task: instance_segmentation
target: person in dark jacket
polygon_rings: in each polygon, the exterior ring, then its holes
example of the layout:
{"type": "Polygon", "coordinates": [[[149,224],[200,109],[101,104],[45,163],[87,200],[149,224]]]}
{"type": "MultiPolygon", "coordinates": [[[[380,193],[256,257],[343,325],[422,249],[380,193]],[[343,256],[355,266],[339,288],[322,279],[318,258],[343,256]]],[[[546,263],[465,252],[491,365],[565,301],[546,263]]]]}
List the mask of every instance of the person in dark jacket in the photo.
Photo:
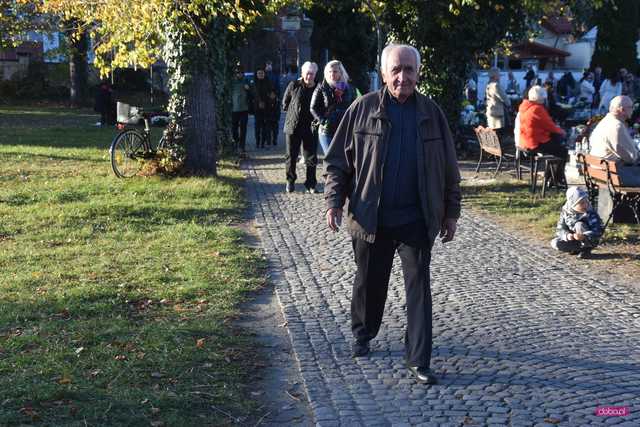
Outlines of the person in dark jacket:
{"type": "MultiPolygon", "coordinates": [[[[279,105],[280,103],[281,87],[280,76],[273,70],[273,66],[272,61],[268,60],[265,64],[265,76],[271,83],[275,96],[277,107],[275,110],[270,110],[269,114],[273,118],[273,114],[277,114],[278,121],[280,116],[280,109],[279,105]]],[[[278,122],[274,128],[272,121],[267,123],[268,129],[269,138],[267,141],[267,145],[270,141],[273,146],[277,145],[278,133],[279,129],[278,122]]]]}
{"type": "Polygon", "coordinates": [[[311,102],[311,112],[319,125],[318,130],[318,137],[320,145],[325,155],[328,151],[333,136],[346,110],[355,98],[354,91],[352,87],[348,84],[349,77],[343,65],[340,61],[334,60],[327,63],[324,69],[324,80],[315,90],[311,102]]]}
{"type": "Polygon", "coordinates": [[[280,116],[280,104],[275,90],[272,90],[269,94],[267,101],[265,114],[266,130],[266,144],[276,146],[277,142],[278,131],[280,116]]]}
{"type": "Polygon", "coordinates": [[[443,242],[451,241],[454,237],[461,206],[460,177],[454,144],[445,115],[435,102],[415,90],[420,66],[420,54],[414,47],[406,45],[388,45],[381,53],[381,70],[386,85],[379,91],[360,96],[348,109],[339,125],[325,159],[326,173],[325,198],[327,203],[326,220],[330,230],[337,231],[341,223],[343,206],[348,198],[347,227],[351,235],[357,269],[353,287],[351,306],[351,325],[354,338],[353,357],[364,357],[370,352],[369,343],[377,335],[382,321],[391,270],[396,250],[401,258],[406,294],[407,328],[405,336],[405,355],[409,374],[422,384],[436,384],[437,379],[430,369],[432,346],[432,310],[429,273],[431,249],[439,232],[443,242]]]}
{"type": "Polygon", "coordinates": [[[551,241],[551,245],[554,249],[576,255],[580,258],[589,258],[592,250],[597,246],[603,233],[603,226],[602,221],[598,214],[589,203],[588,194],[585,190],[578,187],[570,187],[566,193],[566,203],[563,205],[556,229],[556,237],[551,241]]]}
{"type": "Polygon", "coordinates": [[[245,145],[246,139],[246,135],[250,97],[249,93],[250,89],[249,85],[245,80],[244,74],[240,68],[237,67],[235,77],[232,83],[231,93],[232,97],[232,131],[233,139],[239,155],[243,157],[246,153],[245,145]]]}
{"type": "Polygon", "coordinates": [[[533,82],[536,77],[536,73],[533,69],[532,65],[528,65],[526,74],[525,75],[524,79],[526,83],[525,90],[523,91],[528,92],[529,88],[533,85],[533,82]]]}
{"type": "Polygon", "coordinates": [[[268,101],[269,93],[273,91],[271,83],[266,77],[264,69],[258,69],[255,74],[256,79],[255,80],[252,89],[252,95],[253,111],[255,119],[255,132],[256,148],[265,148],[265,143],[267,140],[267,124],[266,120],[267,114],[266,110],[268,101]]]}
{"type": "Polygon", "coordinates": [[[285,91],[282,102],[282,109],[286,112],[284,128],[286,147],[285,159],[286,163],[286,191],[290,193],[295,190],[296,172],[296,163],[301,147],[306,167],[306,179],[304,184],[308,193],[316,193],[317,141],[311,129],[311,124],[313,117],[310,111],[311,98],[316,85],[315,78],[318,67],[314,62],[305,62],[302,67],[300,79],[290,82],[285,91]]]}
{"type": "Polygon", "coordinates": [[[102,81],[96,93],[94,107],[94,111],[100,114],[101,117],[100,122],[100,126],[104,126],[113,123],[113,114],[111,113],[113,101],[112,100],[112,89],[107,81],[102,81]]]}

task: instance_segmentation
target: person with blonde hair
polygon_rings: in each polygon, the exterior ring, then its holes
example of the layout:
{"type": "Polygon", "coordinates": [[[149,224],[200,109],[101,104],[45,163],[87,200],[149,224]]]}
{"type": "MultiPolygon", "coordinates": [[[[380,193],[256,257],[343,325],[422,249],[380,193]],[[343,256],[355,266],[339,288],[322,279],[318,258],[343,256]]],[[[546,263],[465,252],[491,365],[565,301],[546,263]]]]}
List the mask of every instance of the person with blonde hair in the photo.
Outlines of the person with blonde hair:
{"type": "Polygon", "coordinates": [[[333,136],[345,112],[355,98],[354,90],[348,82],[349,77],[342,63],[337,60],[332,60],[325,65],[324,72],[324,80],[315,90],[311,102],[311,111],[318,125],[318,138],[323,151],[326,156],[333,136]]]}

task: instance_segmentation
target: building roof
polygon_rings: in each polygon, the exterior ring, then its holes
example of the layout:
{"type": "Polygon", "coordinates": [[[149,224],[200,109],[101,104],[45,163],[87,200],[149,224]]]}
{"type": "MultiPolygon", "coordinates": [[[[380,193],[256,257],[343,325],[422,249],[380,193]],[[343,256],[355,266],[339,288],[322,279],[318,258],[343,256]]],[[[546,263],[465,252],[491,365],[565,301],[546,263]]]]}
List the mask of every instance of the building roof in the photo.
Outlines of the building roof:
{"type": "Polygon", "coordinates": [[[542,21],[541,26],[546,29],[558,35],[571,34],[573,28],[571,22],[565,17],[554,17],[550,18],[546,18],[542,21]]]}
{"type": "Polygon", "coordinates": [[[17,61],[19,56],[25,55],[29,56],[33,59],[42,60],[43,56],[43,46],[42,42],[24,41],[18,46],[14,48],[2,49],[0,51],[0,61],[17,61]]]}
{"type": "Polygon", "coordinates": [[[540,43],[532,41],[526,41],[524,42],[513,46],[513,57],[517,59],[533,59],[550,58],[567,57],[571,55],[569,52],[540,43]]]}

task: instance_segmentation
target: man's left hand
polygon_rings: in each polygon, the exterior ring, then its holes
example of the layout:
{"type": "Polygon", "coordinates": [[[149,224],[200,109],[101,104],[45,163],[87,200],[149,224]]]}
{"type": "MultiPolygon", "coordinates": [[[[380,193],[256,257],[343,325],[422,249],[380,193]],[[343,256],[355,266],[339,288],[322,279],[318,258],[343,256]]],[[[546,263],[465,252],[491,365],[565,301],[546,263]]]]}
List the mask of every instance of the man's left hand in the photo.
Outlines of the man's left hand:
{"type": "Polygon", "coordinates": [[[446,218],[443,223],[440,231],[440,235],[442,243],[446,243],[453,240],[457,227],[457,220],[453,218],[446,218]]]}

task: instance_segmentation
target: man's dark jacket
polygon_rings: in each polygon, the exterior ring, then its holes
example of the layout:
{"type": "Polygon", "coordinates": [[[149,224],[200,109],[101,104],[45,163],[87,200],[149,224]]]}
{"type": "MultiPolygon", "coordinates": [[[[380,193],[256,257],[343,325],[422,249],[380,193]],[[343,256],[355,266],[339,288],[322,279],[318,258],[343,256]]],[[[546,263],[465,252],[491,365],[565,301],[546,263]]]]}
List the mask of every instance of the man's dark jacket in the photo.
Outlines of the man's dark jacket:
{"type": "MultiPolygon", "coordinates": [[[[310,110],[311,95],[305,103],[304,90],[307,89],[302,79],[298,79],[289,83],[285,91],[282,101],[282,109],[287,113],[285,117],[284,130],[284,134],[294,134],[296,130],[299,132],[311,132],[311,122],[313,119],[310,110]]],[[[313,88],[309,91],[313,94],[313,88]]]]}
{"type": "MultiPolygon", "coordinates": [[[[385,109],[384,97],[389,95],[385,87],[378,92],[370,93],[359,98],[350,106],[337,129],[325,159],[326,174],[325,197],[328,208],[342,208],[348,197],[349,203],[346,219],[347,226],[352,236],[371,243],[375,241],[382,184],[384,164],[390,137],[390,122],[385,109]]],[[[416,91],[416,114],[418,134],[416,157],[418,164],[418,186],[422,211],[429,233],[430,245],[435,240],[445,218],[458,219],[461,210],[460,176],[452,137],[445,117],[441,109],[432,101],[416,91]]]]}

